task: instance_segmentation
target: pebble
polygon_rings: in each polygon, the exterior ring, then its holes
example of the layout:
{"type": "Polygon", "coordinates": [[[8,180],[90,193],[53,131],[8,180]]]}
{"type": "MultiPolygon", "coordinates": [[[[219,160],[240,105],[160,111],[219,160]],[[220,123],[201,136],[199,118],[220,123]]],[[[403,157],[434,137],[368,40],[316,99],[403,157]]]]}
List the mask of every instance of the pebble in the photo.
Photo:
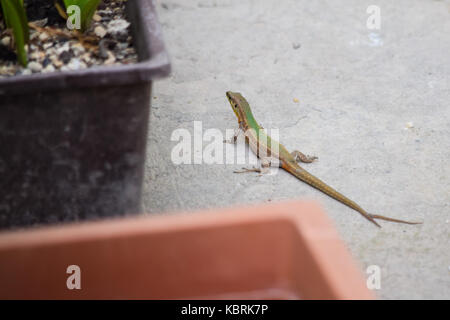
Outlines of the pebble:
{"type": "Polygon", "coordinates": [[[118,42],[117,47],[120,51],[128,49],[129,44],[127,43],[119,43],[118,42]]]}
{"type": "Polygon", "coordinates": [[[1,66],[0,69],[0,75],[9,75],[14,74],[14,69],[9,66],[1,66]]]}
{"type": "Polygon", "coordinates": [[[31,31],[30,38],[31,42],[32,41],[36,39],[39,38],[39,33],[34,31],[31,31]]]}
{"type": "Polygon", "coordinates": [[[114,35],[127,32],[127,29],[130,25],[130,23],[123,19],[116,19],[118,20],[113,20],[108,23],[107,30],[108,33],[114,35]]]}
{"type": "Polygon", "coordinates": [[[63,62],[62,62],[55,56],[54,56],[50,57],[50,58],[53,64],[56,68],[60,68],[64,65],[63,62]]]}
{"type": "Polygon", "coordinates": [[[47,73],[54,72],[56,70],[54,66],[51,64],[47,65],[42,71],[43,73],[47,73]]]}
{"type": "Polygon", "coordinates": [[[108,16],[112,14],[113,13],[110,9],[106,8],[107,9],[101,10],[96,11],[100,14],[108,16]]]}
{"type": "Polygon", "coordinates": [[[49,57],[47,56],[43,59],[42,64],[42,65],[45,69],[50,63],[51,65],[51,61],[49,57]]]}
{"type": "Polygon", "coordinates": [[[87,67],[85,63],[76,58],[72,58],[68,64],[67,63],[67,68],[70,70],[78,70],[87,67]]]}
{"type": "Polygon", "coordinates": [[[95,22],[100,22],[102,19],[103,18],[99,15],[98,14],[94,14],[93,19],[95,22]]]}
{"type": "Polygon", "coordinates": [[[85,48],[84,47],[81,43],[76,43],[72,44],[71,48],[74,50],[75,54],[80,54],[85,52],[85,48]]]}
{"type": "Polygon", "coordinates": [[[116,44],[114,41],[107,39],[102,39],[99,43],[99,56],[103,59],[108,59],[109,57],[108,51],[116,46],[116,44]]]}
{"type": "Polygon", "coordinates": [[[91,63],[91,59],[92,61],[90,54],[91,53],[86,53],[82,55],[81,58],[84,62],[89,63],[87,64],[91,63]]]}
{"type": "Polygon", "coordinates": [[[39,60],[44,58],[45,56],[45,54],[43,52],[39,51],[35,51],[30,54],[30,58],[34,60],[39,60]]]}
{"type": "Polygon", "coordinates": [[[1,42],[3,45],[8,47],[11,43],[11,37],[7,36],[5,37],[1,40],[1,42]]]}
{"type": "Polygon", "coordinates": [[[101,38],[106,37],[104,36],[108,33],[107,32],[102,26],[97,26],[96,28],[95,26],[94,32],[97,36],[101,38]]]}
{"type": "Polygon", "coordinates": [[[110,51],[108,51],[108,59],[105,60],[104,64],[106,65],[110,65],[114,63],[115,63],[116,59],[112,52],[110,51]]]}
{"type": "Polygon", "coordinates": [[[64,45],[56,49],[56,53],[59,55],[63,53],[64,51],[68,51],[70,50],[69,43],[67,42],[65,43],[64,44],[64,45]]]}
{"type": "Polygon", "coordinates": [[[30,61],[32,62],[29,62],[27,67],[30,71],[35,72],[40,72],[42,69],[42,65],[39,63],[34,61],[30,61]]]}
{"type": "Polygon", "coordinates": [[[46,32],[42,32],[39,36],[39,40],[44,41],[46,41],[49,37],[49,36],[46,32]]]}
{"type": "Polygon", "coordinates": [[[59,56],[58,58],[65,64],[69,63],[73,56],[70,51],[63,51],[59,56]]]}

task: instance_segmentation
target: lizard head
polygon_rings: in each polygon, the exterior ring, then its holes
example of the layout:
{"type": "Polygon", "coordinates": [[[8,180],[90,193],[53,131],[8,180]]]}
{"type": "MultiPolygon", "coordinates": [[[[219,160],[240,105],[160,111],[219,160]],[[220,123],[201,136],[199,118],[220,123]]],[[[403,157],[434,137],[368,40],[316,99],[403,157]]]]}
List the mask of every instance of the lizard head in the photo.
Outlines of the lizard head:
{"type": "Polygon", "coordinates": [[[232,92],[227,90],[226,95],[235,114],[238,119],[240,123],[243,119],[243,115],[242,104],[245,100],[240,93],[232,92]]]}

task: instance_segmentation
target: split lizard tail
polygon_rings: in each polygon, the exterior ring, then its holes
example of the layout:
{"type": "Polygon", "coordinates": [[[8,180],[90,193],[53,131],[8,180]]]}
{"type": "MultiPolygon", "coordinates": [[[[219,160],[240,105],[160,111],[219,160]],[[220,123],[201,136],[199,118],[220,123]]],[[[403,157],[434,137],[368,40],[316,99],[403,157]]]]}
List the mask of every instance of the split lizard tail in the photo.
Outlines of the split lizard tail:
{"type": "Polygon", "coordinates": [[[399,223],[415,225],[413,224],[422,224],[422,222],[414,222],[397,219],[392,218],[383,216],[381,215],[377,215],[369,214],[369,216],[370,216],[374,219],[386,220],[387,221],[399,223]]]}
{"type": "Polygon", "coordinates": [[[392,222],[408,224],[419,224],[422,222],[411,222],[387,217],[379,215],[374,215],[368,213],[357,204],[328,185],[299,166],[295,163],[282,163],[282,168],[289,172],[301,180],[331,197],[353,209],[360,213],[363,216],[378,227],[382,228],[375,219],[384,220],[392,222]]]}

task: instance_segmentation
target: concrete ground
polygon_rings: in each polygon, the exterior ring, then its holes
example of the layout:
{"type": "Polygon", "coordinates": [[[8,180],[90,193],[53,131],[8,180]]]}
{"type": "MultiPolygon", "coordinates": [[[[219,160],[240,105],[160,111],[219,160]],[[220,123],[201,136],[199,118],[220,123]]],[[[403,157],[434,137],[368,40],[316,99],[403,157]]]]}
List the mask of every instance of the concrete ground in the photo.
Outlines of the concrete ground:
{"type": "Polygon", "coordinates": [[[401,0],[397,1],[319,1],[161,0],[156,4],[173,65],[172,77],[154,83],[144,198],[145,211],[151,213],[170,212],[299,198],[315,199],[322,204],[364,272],[370,264],[381,267],[381,289],[375,293],[385,299],[412,298],[450,298],[450,251],[449,247],[450,201],[450,1],[401,0]],[[201,121],[203,130],[215,128],[223,132],[237,127],[236,119],[225,97],[226,90],[239,91],[248,99],[258,121],[267,129],[278,128],[281,142],[290,150],[296,149],[319,157],[318,161],[303,167],[354,200],[370,212],[406,219],[423,221],[424,225],[412,226],[381,222],[383,228],[377,228],[350,209],[281,171],[271,175],[232,174],[243,165],[173,164],[170,154],[178,142],[170,139],[174,129],[184,128],[194,134],[194,121],[201,121]],[[381,8],[381,25],[379,30],[369,30],[365,24],[369,16],[365,9],[373,3],[381,8]]]}

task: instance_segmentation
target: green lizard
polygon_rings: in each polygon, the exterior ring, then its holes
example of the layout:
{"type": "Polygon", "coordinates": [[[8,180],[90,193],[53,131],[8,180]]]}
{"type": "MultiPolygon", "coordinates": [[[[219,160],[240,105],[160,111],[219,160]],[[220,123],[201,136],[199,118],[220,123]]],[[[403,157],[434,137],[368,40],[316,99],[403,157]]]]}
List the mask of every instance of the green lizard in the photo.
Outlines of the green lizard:
{"type": "MultiPolygon", "coordinates": [[[[272,139],[267,135],[262,127],[257,122],[254,117],[247,101],[241,94],[228,91],[226,95],[238,120],[239,125],[239,129],[245,133],[246,140],[250,148],[261,160],[262,167],[266,168],[271,165],[269,158],[279,160],[279,166],[302,181],[308,184],[340,202],[355,210],[377,226],[381,227],[374,219],[379,219],[393,222],[409,224],[419,224],[422,222],[411,222],[368,213],[357,204],[302,168],[297,162],[309,163],[314,161],[317,157],[308,156],[298,151],[289,153],[283,145],[272,139]]],[[[247,169],[243,167],[244,171],[237,171],[237,173],[248,172],[262,172],[260,168],[247,169]]],[[[234,137],[233,141],[236,142],[238,132],[234,137]]]]}

